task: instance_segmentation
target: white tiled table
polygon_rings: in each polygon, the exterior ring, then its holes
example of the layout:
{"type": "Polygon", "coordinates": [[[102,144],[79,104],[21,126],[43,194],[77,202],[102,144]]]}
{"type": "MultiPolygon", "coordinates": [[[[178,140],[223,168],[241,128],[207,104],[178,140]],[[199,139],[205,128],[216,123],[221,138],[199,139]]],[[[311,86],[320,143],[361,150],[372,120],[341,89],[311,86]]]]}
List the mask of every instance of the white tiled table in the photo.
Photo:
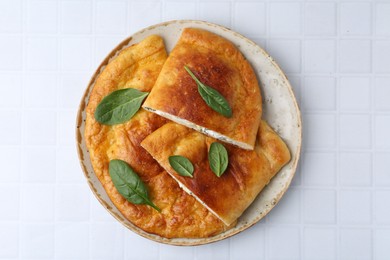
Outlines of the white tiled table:
{"type": "Polygon", "coordinates": [[[390,259],[390,1],[250,1],[227,0],[219,1],[190,0],[186,1],[110,1],[72,0],[66,1],[0,0],[0,259],[13,259],[277,259],[390,259]],[[218,23],[234,29],[261,44],[277,61],[287,74],[293,85],[303,113],[304,129],[304,143],[300,167],[291,187],[284,198],[266,218],[252,228],[228,240],[200,247],[176,247],[157,244],[132,233],[116,222],[98,203],[87,186],[78,163],[74,141],[75,115],[79,100],[94,70],[105,55],[121,40],[143,27],[171,19],[200,19],[218,23]]]}

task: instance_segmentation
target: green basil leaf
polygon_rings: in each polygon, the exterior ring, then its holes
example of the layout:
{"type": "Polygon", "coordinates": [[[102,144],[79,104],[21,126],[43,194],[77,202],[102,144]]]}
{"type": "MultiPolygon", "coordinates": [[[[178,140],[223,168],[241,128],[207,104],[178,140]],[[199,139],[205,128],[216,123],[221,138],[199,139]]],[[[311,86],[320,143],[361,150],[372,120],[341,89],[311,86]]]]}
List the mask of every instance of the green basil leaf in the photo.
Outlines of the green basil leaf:
{"type": "Polygon", "coordinates": [[[211,170],[219,177],[224,173],[227,168],[228,164],[228,154],[226,149],[221,143],[215,142],[211,144],[208,155],[209,163],[211,170]]]}
{"type": "Polygon", "coordinates": [[[198,91],[202,98],[205,102],[210,108],[226,117],[230,118],[232,115],[232,111],[230,106],[227,100],[215,89],[202,83],[192,72],[187,66],[184,66],[185,69],[196,82],[198,87],[198,91]]]}
{"type": "Polygon", "coordinates": [[[124,161],[117,159],[110,161],[109,166],[109,173],[114,185],[120,194],[127,200],[132,203],[137,204],[146,204],[161,212],[161,210],[154,204],[150,200],[148,196],[147,190],[144,184],[140,178],[128,164],[124,161]]]}
{"type": "Polygon", "coordinates": [[[179,175],[187,177],[193,177],[194,168],[190,160],[182,156],[176,155],[169,157],[169,162],[171,166],[179,175]]]}
{"type": "Polygon", "coordinates": [[[94,114],[95,118],[99,123],[107,125],[111,125],[120,124],[125,122],[132,118],[139,109],[143,101],[149,93],[147,92],[142,92],[136,89],[127,88],[115,91],[104,97],[97,107],[94,114]]]}

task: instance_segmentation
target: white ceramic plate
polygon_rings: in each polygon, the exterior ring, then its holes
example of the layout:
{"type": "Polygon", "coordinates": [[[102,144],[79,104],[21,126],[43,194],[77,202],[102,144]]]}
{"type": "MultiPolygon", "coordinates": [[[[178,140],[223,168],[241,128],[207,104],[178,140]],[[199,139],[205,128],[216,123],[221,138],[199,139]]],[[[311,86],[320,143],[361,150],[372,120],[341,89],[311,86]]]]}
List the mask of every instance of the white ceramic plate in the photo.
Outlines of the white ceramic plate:
{"type": "Polygon", "coordinates": [[[221,26],[201,21],[185,20],[161,23],[144,29],[136,33],[119,44],[104,60],[94,74],[86,90],[79,107],[76,132],[77,146],[80,162],[86,178],[91,189],[98,200],[118,221],[131,230],[145,237],[158,242],[176,245],[199,245],[214,242],[234,235],[248,228],[256,223],[261,219],[276,205],[288,188],[296,170],[301,148],[301,131],[302,127],[300,113],[298,106],[289,82],[284,74],[274,60],[260,47],[240,34],[221,26]],[[260,82],[263,99],[263,117],[283,139],[287,143],[292,156],[291,160],[271,181],[239,219],[236,227],[214,237],[197,239],[186,239],[180,238],[168,239],[152,234],[147,233],[134,225],[123,217],[110,200],[94,173],[83,135],[85,124],[85,109],[96,78],[107,64],[119,51],[125,47],[141,41],[146,37],[153,34],[158,34],[164,39],[168,53],[172,50],[182,31],[186,27],[202,28],[220,35],[234,43],[252,65],[260,82]]]}

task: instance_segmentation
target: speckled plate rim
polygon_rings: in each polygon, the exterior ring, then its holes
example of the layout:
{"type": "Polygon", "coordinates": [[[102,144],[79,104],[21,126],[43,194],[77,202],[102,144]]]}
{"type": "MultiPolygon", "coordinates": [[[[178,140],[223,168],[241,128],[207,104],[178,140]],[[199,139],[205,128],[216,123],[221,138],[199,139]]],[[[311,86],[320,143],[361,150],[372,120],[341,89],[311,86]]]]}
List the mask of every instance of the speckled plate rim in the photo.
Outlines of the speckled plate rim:
{"type": "MultiPolygon", "coordinates": [[[[160,243],[181,246],[193,246],[206,244],[219,241],[230,237],[244,231],[258,222],[269,213],[274,206],[278,203],[287,190],[295,174],[300,156],[302,140],[302,123],[300,110],[290,83],[281,69],[271,56],[263,49],[255,43],[242,35],[231,30],[223,26],[204,21],[194,20],[172,20],[147,27],[135,33],[131,36],[125,39],[106,56],[94,73],[90,80],[81,100],[77,114],[76,125],[76,146],[80,164],[88,184],[92,192],[101,205],[118,221],[127,228],[143,237],[160,243]],[[293,158],[289,163],[291,172],[283,187],[266,207],[251,222],[246,222],[215,236],[206,238],[174,238],[168,239],[155,234],[148,233],[133,224],[123,217],[119,211],[114,206],[111,201],[107,202],[101,197],[93,183],[91,178],[96,177],[91,166],[91,172],[88,171],[85,160],[90,162],[89,154],[86,150],[86,146],[83,134],[85,123],[85,111],[89,96],[96,79],[107,64],[113,58],[125,47],[129,45],[134,36],[159,27],[166,27],[173,24],[183,24],[200,25],[228,32],[253,46],[257,48],[262,55],[267,58],[284,82],[287,88],[295,109],[298,131],[299,131],[297,147],[291,153],[293,158]]],[[[104,188],[100,186],[104,193],[104,188]]]]}

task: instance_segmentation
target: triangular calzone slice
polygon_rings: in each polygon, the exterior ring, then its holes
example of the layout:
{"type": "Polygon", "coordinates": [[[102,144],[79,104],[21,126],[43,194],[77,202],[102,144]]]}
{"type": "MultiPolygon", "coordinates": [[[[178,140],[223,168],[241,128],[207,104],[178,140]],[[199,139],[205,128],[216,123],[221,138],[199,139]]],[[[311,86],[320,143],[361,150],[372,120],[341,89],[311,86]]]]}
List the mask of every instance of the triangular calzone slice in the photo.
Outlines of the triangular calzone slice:
{"type": "Polygon", "coordinates": [[[211,144],[216,140],[178,124],[171,122],[163,126],[144,139],[141,144],[166,170],[180,185],[183,189],[192,195],[204,205],[227,225],[235,221],[253,201],[261,190],[268,184],[271,179],[290,159],[290,154],[286,145],[278,135],[269,127],[265,121],[261,121],[254,150],[250,151],[244,150],[228,144],[223,145],[228,149],[229,162],[227,170],[221,177],[217,177],[210,169],[208,159],[208,151],[211,144]],[[180,176],[170,165],[168,158],[173,155],[180,155],[189,159],[195,167],[193,178],[180,176]]]}
{"type": "Polygon", "coordinates": [[[186,28],[165,63],[153,89],[144,103],[143,108],[181,124],[223,141],[236,145],[244,149],[253,150],[261,115],[261,98],[260,91],[256,76],[251,66],[237,48],[228,40],[213,33],[200,29],[186,28]],[[228,102],[232,111],[232,117],[225,117],[208,106],[199,94],[197,85],[195,81],[183,67],[188,67],[201,82],[217,90],[228,102]]]}

